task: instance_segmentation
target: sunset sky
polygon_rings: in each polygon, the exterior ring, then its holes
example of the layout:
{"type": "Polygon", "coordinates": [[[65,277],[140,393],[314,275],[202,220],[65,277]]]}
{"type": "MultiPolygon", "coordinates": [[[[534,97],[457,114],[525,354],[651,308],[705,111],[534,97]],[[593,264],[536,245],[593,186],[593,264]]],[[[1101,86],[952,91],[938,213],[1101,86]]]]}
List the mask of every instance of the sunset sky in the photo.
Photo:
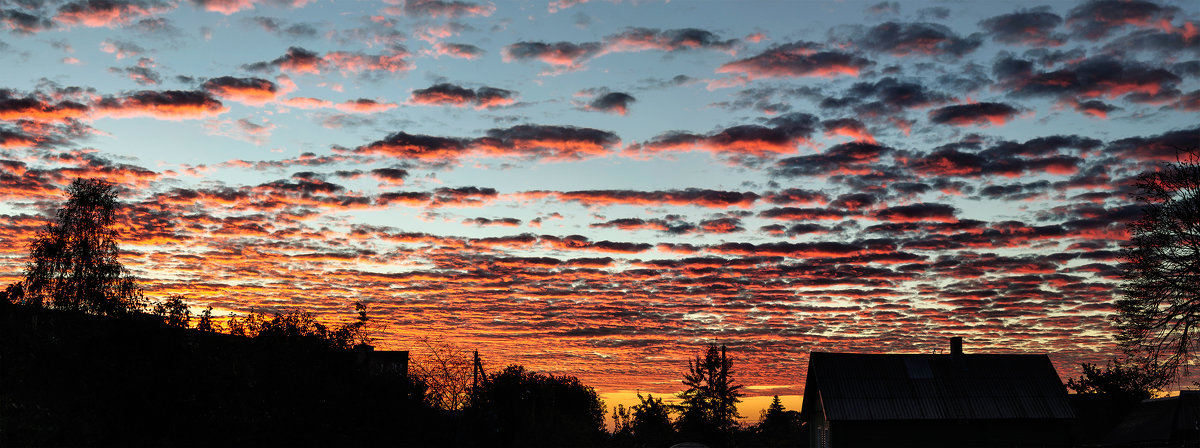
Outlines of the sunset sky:
{"type": "Polygon", "coordinates": [[[1200,3],[1097,0],[1093,2],[616,1],[604,0],[335,2],[327,0],[1,0],[0,21],[0,286],[18,280],[31,238],[63,201],[63,189],[75,177],[103,177],[121,187],[123,260],[153,299],[179,293],[217,313],[308,310],[330,323],[348,320],[361,299],[386,326],[378,346],[422,354],[417,338],[428,337],[479,350],[488,369],[515,362],[539,371],[577,376],[616,403],[632,392],[674,393],[688,358],[710,342],[728,345],[749,396],[801,395],[808,351],[923,352],[946,350],[950,336],[964,336],[967,351],[1048,353],[1064,378],[1077,375],[1079,362],[1101,362],[1115,354],[1109,323],[1125,222],[1138,218],[1131,181],[1141,171],[1175,157],[1175,148],[1200,145],[1200,3]]]}

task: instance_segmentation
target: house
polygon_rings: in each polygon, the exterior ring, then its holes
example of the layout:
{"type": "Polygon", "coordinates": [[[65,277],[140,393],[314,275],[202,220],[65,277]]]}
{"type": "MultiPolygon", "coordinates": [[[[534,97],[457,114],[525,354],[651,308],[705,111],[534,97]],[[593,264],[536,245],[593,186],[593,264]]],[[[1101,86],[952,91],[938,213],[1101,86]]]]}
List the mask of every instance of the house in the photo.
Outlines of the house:
{"type": "Polygon", "coordinates": [[[1177,396],[1149,399],[1140,402],[1112,431],[1105,440],[1104,447],[1193,447],[1200,446],[1200,391],[1184,390],[1177,396]]]}
{"type": "Polygon", "coordinates": [[[365,344],[359,344],[354,347],[356,364],[364,368],[370,375],[408,377],[409,351],[376,351],[373,346],[365,344]]]}
{"type": "Polygon", "coordinates": [[[1047,355],[1025,354],[963,354],[961,338],[952,338],[950,354],[874,354],[811,352],[801,413],[809,429],[811,447],[901,446],[992,447],[1049,447],[1070,445],[1069,426],[1075,414],[1067,398],[1066,390],[1047,355]]]}

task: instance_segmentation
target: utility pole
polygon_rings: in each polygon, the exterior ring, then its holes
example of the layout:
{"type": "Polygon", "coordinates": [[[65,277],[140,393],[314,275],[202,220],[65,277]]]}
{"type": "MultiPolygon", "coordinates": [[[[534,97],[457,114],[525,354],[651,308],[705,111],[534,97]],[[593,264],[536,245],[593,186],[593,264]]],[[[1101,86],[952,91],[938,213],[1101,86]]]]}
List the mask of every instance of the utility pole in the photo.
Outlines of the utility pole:
{"type": "Polygon", "coordinates": [[[477,398],[478,389],[482,381],[486,380],[485,375],[478,350],[473,351],[473,379],[471,393],[471,402],[473,406],[477,398]]]}

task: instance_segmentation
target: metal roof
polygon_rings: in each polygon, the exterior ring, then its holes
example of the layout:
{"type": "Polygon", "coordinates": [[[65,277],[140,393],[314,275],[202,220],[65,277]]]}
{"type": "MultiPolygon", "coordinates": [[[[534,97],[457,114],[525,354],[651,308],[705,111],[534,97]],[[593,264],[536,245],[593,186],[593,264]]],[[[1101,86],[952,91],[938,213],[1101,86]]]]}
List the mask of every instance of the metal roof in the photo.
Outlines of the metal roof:
{"type": "Polygon", "coordinates": [[[823,410],[827,420],[972,420],[1005,419],[1058,419],[1075,417],[1064,387],[1048,357],[1044,355],[1010,354],[963,354],[959,355],[909,354],[868,354],[812,352],[810,356],[802,412],[807,413],[823,410]]]}

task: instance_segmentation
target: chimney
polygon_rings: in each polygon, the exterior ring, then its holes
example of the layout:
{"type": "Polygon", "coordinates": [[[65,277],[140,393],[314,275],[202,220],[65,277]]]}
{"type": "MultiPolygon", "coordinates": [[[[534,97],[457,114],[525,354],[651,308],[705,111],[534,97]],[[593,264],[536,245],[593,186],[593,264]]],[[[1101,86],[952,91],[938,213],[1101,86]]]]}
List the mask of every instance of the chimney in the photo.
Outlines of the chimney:
{"type": "Polygon", "coordinates": [[[963,355],[963,337],[950,337],[951,356],[956,358],[963,355]]]}

